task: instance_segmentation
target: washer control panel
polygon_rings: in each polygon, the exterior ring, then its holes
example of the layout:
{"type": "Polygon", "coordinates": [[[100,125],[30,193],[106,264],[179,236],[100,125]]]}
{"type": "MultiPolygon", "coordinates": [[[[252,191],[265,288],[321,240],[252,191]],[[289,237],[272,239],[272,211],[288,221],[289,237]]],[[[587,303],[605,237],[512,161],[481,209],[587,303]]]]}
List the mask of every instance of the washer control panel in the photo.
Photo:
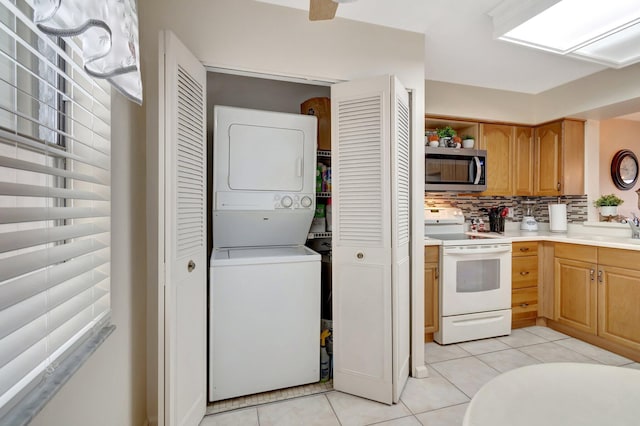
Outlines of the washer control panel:
{"type": "Polygon", "coordinates": [[[273,200],[274,208],[279,209],[309,209],[313,207],[313,195],[283,194],[275,194],[273,200]]]}

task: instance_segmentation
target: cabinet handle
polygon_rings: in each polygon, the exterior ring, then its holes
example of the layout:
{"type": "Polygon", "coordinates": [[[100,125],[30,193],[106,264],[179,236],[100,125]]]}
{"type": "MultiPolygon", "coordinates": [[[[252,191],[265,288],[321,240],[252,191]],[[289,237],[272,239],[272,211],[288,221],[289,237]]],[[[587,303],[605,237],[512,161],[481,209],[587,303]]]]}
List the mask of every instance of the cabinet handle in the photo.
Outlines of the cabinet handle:
{"type": "Polygon", "coordinates": [[[590,277],[591,281],[594,281],[594,276],[595,272],[594,269],[590,269],[590,277]]]}
{"type": "Polygon", "coordinates": [[[561,187],[561,183],[559,182],[557,182],[557,190],[560,191],[561,187]]]}
{"type": "Polygon", "coordinates": [[[520,274],[521,276],[525,276],[529,274],[529,271],[521,271],[520,274]]]}
{"type": "Polygon", "coordinates": [[[521,302],[520,307],[525,308],[530,305],[527,303],[522,303],[521,302]]]}
{"type": "Polygon", "coordinates": [[[598,282],[603,283],[603,272],[604,271],[600,270],[598,272],[598,282]]]}
{"type": "Polygon", "coordinates": [[[519,250],[522,252],[526,252],[529,251],[529,247],[521,247],[519,250]]]}
{"type": "Polygon", "coordinates": [[[436,265],[435,272],[435,279],[439,279],[439,269],[436,265]]]}

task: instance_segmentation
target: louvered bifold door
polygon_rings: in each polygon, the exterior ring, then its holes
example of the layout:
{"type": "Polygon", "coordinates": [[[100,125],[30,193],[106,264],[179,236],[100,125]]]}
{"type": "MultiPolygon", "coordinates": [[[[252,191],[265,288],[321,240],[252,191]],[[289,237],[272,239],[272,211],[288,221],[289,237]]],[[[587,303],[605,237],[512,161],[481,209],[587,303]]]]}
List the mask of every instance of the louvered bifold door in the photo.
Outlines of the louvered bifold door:
{"type": "Polygon", "coordinates": [[[334,345],[334,387],[338,390],[389,404],[393,402],[392,337],[391,233],[390,142],[391,87],[389,76],[337,84],[331,88],[332,116],[332,140],[334,224],[332,245],[333,253],[333,272],[332,276],[334,345]]]}
{"type": "Polygon", "coordinates": [[[164,124],[165,187],[165,264],[166,270],[165,301],[165,425],[197,425],[203,417],[206,407],[206,175],[206,71],[200,63],[172,33],[164,32],[164,124]]]}
{"type": "Polygon", "coordinates": [[[410,363],[410,338],[411,334],[410,313],[410,170],[410,114],[408,92],[397,79],[392,77],[391,143],[389,152],[391,160],[391,195],[389,202],[392,207],[391,213],[392,271],[393,327],[393,351],[394,402],[398,401],[409,375],[410,363]]]}

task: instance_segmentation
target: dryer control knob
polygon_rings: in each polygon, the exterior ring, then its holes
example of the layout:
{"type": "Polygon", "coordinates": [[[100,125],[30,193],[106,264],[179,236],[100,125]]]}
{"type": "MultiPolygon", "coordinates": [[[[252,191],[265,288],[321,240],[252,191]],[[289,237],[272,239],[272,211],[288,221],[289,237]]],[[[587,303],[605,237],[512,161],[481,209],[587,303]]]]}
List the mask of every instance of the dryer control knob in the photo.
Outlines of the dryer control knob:
{"type": "Polygon", "coordinates": [[[308,208],[309,207],[312,205],[312,200],[309,196],[305,196],[301,199],[301,203],[302,207],[308,208]]]}
{"type": "Polygon", "coordinates": [[[281,204],[283,207],[288,208],[292,206],[293,202],[292,198],[289,196],[283,196],[281,200],[281,204]]]}

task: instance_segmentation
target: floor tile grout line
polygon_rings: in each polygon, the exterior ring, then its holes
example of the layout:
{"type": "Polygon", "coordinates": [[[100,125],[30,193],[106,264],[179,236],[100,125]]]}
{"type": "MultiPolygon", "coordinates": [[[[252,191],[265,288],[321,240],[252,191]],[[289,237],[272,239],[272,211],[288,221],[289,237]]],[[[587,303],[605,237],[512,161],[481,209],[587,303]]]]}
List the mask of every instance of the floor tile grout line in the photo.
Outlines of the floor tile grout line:
{"type": "MultiPolygon", "coordinates": [[[[324,394],[324,395],[328,402],[330,407],[340,426],[342,426],[342,422],[335,409],[328,395],[329,392],[328,392],[324,394]]],[[[331,390],[334,391],[336,390],[331,390]]]]}
{"type": "Polygon", "coordinates": [[[444,376],[442,372],[441,374],[439,370],[438,372],[441,377],[449,383],[469,399],[470,400],[466,402],[470,402],[472,398],[470,396],[454,383],[444,376]]]}

